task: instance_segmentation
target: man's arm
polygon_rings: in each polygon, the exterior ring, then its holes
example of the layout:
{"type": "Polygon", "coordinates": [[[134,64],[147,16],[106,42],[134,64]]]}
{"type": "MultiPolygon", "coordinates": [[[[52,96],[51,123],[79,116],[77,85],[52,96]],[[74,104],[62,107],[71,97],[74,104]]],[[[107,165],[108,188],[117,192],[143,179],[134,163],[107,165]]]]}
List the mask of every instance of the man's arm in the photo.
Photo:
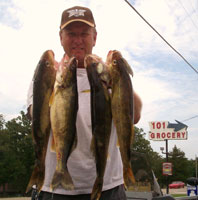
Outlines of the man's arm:
{"type": "Polygon", "coordinates": [[[134,92],[134,124],[137,124],[139,122],[141,115],[142,106],[142,102],[140,98],[137,94],[138,93],[134,92]]]}

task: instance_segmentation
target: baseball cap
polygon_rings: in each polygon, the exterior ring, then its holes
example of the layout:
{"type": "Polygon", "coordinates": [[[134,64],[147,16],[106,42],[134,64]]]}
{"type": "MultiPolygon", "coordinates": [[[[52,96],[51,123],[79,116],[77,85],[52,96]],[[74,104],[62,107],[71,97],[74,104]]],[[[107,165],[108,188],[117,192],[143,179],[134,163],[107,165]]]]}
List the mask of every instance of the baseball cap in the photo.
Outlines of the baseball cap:
{"type": "Polygon", "coordinates": [[[92,12],[89,8],[78,6],[74,6],[74,7],[64,10],[62,14],[60,29],[62,30],[63,29],[69,24],[76,21],[84,22],[85,23],[92,27],[96,27],[94,19],[92,12]]]}

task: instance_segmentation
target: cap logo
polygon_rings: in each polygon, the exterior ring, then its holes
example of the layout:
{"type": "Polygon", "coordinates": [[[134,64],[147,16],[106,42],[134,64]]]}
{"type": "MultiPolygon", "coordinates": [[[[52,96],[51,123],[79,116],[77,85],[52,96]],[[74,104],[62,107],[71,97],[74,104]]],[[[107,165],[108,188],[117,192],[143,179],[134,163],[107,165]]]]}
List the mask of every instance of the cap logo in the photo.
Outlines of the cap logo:
{"type": "Polygon", "coordinates": [[[84,14],[86,11],[87,10],[79,9],[76,9],[67,11],[69,14],[68,18],[69,16],[69,18],[73,16],[77,17],[82,16],[84,16],[84,14]]]}

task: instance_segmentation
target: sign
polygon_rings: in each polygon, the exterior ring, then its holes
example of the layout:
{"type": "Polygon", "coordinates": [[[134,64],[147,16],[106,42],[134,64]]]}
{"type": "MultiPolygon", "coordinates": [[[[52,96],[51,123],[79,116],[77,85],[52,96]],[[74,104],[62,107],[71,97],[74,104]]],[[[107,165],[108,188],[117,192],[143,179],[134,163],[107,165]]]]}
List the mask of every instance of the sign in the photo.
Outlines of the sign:
{"type": "Polygon", "coordinates": [[[197,189],[197,185],[194,186],[187,184],[187,196],[196,196],[198,194],[197,189]]]}
{"type": "Polygon", "coordinates": [[[172,175],[172,163],[166,162],[165,161],[162,165],[162,169],[163,175],[172,175]]]}
{"type": "Polygon", "coordinates": [[[187,138],[187,125],[184,124],[176,120],[174,120],[178,123],[171,123],[167,121],[157,121],[149,122],[150,131],[149,134],[149,139],[152,140],[156,141],[171,140],[186,140],[187,138]]]}

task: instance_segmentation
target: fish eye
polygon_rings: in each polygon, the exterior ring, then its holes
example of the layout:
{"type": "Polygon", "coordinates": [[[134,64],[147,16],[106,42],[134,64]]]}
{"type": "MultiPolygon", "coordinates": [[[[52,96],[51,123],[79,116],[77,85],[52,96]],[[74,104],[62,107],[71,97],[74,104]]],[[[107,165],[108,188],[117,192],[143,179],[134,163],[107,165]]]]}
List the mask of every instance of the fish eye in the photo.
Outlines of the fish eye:
{"type": "Polygon", "coordinates": [[[113,60],[113,65],[116,65],[117,63],[117,61],[115,60],[113,60]]]}
{"type": "Polygon", "coordinates": [[[50,67],[50,65],[49,61],[46,61],[45,63],[47,67],[50,67]]]}

